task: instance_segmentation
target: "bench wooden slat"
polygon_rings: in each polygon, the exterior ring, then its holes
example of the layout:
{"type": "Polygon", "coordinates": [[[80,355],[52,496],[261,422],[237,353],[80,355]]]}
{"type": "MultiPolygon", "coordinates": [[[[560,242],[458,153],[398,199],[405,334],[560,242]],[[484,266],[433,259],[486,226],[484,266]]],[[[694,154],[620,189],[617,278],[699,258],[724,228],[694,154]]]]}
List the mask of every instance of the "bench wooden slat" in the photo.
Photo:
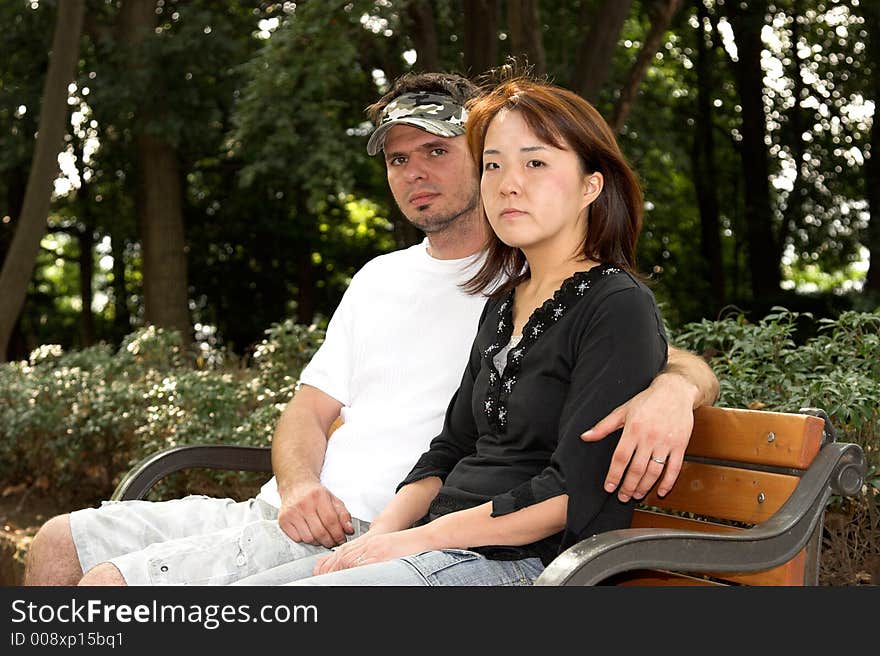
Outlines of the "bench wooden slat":
{"type": "Polygon", "coordinates": [[[802,469],[806,469],[813,460],[821,447],[824,423],[820,417],[800,414],[711,407],[700,407],[694,414],[694,426],[686,455],[723,460],[747,462],[762,465],[802,469]]]}
{"type": "Polygon", "coordinates": [[[688,512],[707,517],[753,524],[766,520],[784,504],[799,482],[800,477],[740,468],[691,462],[685,462],[673,489],[664,497],[660,498],[653,489],[645,498],[642,504],[673,511],[688,512]]]}
{"type": "Polygon", "coordinates": [[[689,530],[705,532],[728,533],[734,533],[743,530],[739,527],[712,522],[665,514],[643,509],[635,509],[631,524],[631,528],[655,528],[689,530]]]}
{"type": "Polygon", "coordinates": [[[805,573],[807,562],[807,549],[805,546],[797,555],[782,566],[761,572],[733,574],[709,574],[718,578],[723,578],[740,584],[752,586],[805,586],[805,573]]]}
{"type": "MultiPolygon", "coordinates": [[[[773,569],[752,573],[712,573],[708,575],[715,578],[746,585],[783,586],[803,585],[804,568],[806,563],[806,550],[802,550],[795,558],[773,569]]],[[[718,533],[732,533],[744,530],[738,527],[653,512],[645,510],[635,510],[631,524],[633,528],[655,528],[718,533]]],[[[678,585],[674,578],[665,577],[661,580],[668,580],[667,585],[678,585]]],[[[663,583],[655,582],[646,585],[659,585],[663,583]]]]}
{"type": "Polygon", "coordinates": [[[687,575],[659,570],[634,570],[629,572],[615,576],[610,581],[614,585],[625,586],[723,586],[723,583],[687,575]]]}

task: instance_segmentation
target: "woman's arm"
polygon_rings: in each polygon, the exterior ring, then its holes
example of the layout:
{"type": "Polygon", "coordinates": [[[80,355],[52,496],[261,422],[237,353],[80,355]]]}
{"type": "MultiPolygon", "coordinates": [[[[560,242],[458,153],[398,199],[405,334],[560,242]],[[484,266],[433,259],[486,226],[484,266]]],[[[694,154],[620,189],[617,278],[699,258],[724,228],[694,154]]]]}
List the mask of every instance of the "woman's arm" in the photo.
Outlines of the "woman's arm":
{"type": "Polygon", "coordinates": [[[500,517],[493,517],[491,501],[473,508],[447,514],[425,525],[391,533],[367,534],[342,546],[316,566],[315,575],[388,560],[431,550],[471,548],[492,545],[520,546],[539,541],[562,530],[566,522],[568,496],[563,494],[500,517]]]}
{"type": "Polygon", "coordinates": [[[481,547],[491,545],[520,546],[534,543],[557,533],[564,528],[569,496],[562,494],[511,513],[500,516],[492,516],[492,503],[488,502],[473,508],[444,515],[425,525],[412,530],[423,531],[426,543],[433,549],[481,547]]]}
{"type": "Polygon", "coordinates": [[[426,515],[431,503],[436,496],[442,484],[441,478],[435,476],[431,476],[402,487],[392,500],[371,523],[369,531],[373,533],[388,533],[409,528],[417,521],[426,515]]]}

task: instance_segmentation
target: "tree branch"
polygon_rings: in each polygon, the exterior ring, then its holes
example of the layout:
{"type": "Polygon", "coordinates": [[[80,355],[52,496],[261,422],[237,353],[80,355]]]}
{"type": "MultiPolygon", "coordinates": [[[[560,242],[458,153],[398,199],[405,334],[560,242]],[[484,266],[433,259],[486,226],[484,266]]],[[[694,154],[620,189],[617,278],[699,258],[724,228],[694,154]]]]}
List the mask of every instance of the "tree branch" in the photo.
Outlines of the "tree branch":
{"type": "Polygon", "coordinates": [[[656,5],[651,17],[651,25],[643,46],[636,60],[630,69],[626,82],[622,88],[614,108],[610,125],[615,132],[620,132],[630,112],[641,84],[652,62],[662,43],[663,38],[672,19],[682,6],[682,0],[666,0],[656,5]]]}

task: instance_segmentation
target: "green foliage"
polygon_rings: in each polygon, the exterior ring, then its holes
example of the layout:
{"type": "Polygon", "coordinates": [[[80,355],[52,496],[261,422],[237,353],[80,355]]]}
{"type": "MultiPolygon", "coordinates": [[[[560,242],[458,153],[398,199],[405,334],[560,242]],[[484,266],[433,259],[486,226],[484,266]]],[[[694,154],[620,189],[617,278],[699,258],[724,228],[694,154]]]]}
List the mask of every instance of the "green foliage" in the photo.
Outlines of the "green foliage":
{"type": "MultiPolygon", "coordinates": [[[[106,345],[66,352],[58,345],[47,345],[33,351],[29,359],[0,366],[0,483],[7,485],[25,484],[49,491],[59,500],[87,503],[107,498],[123,474],[138,460],[161,449],[184,444],[224,443],[268,445],[280,411],[292,396],[302,366],[311,358],[323,338],[323,331],[286,322],[271,327],[254,355],[255,367],[192,366],[177,333],[148,328],[129,335],[117,351],[106,345]]],[[[192,484],[178,481],[160,487],[159,493],[174,493],[173,485],[192,484]]]]}
{"type": "MultiPolygon", "coordinates": [[[[353,91],[366,88],[369,77],[359,62],[355,46],[357,33],[363,31],[358,20],[368,3],[353,3],[341,13],[335,4],[305,3],[286,19],[255,57],[242,68],[249,81],[242,90],[234,118],[233,152],[247,161],[240,173],[242,187],[264,189],[270,202],[281,200],[292,186],[304,193],[302,207],[316,213],[326,204],[327,198],[351,187],[353,161],[365,158],[363,135],[356,137],[345,133],[364,121],[361,107],[353,107],[350,99],[353,91]]],[[[292,202],[286,198],[282,203],[288,209],[292,202]]]]}
{"type": "MultiPolygon", "coordinates": [[[[88,343],[76,302],[81,285],[77,239],[61,240],[58,231],[94,234],[97,264],[111,254],[118,270],[95,269],[95,337],[119,342],[143,312],[141,256],[136,220],[142,199],[137,189],[138,135],[151,134],[173,146],[182,166],[188,274],[194,324],[208,327],[214,339],[241,355],[261,339],[263,327],[292,315],[304,323],[332,312],[353,272],[371,257],[394,248],[389,217],[397,219],[380,158],[367,158],[364,108],[386,89],[390,79],[410,68],[412,50],[424,55],[424,32],[416,31],[410,2],[276,2],[272,0],[165,0],[156,6],[156,27],[137,45],[126,42],[121,2],[90,2],[70,111],[73,122],[65,146],[86,185],[54,200],[50,224],[59,246],[40,255],[19,328],[15,354],[20,356],[39,343],[61,343],[65,349],[88,343]]],[[[740,148],[744,126],[727,36],[726,2],[682,3],[650,65],[619,141],[643,182],[647,210],[639,250],[642,271],[651,274],[673,324],[714,316],[726,302],[763,314],[773,304],[804,308],[786,297],[752,299],[749,281],[750,238],[747,233],[740,148]],[[714,299],[701,239],[701,217],[694,184],[701,179],[713,188],[718,201],[725,298],[714,299]],[[715,138],[710,168],[694,151],[703,121],[696,103],[700,89],[712,105],[706,122],[715,138]],[[707,25],[697,22],[697,6],[705,6],[707,25]],[[700,44],[706,47],[707,62],[698,68],[700,44]]],[[[765,24],[765,98],[774,232],[786,249],[784,273],[799,289],[832,287],[843,307],[861,309],[860,298],[839,295],[860,274],[851,267],[868,219],[864,171],[870,137],[876,3],[806,0],[798,5],[772,2],[765,24]]],[[[0,72],[0,258],[10,242],[26,180],[57,2],[0,2],[6,46],[0,72]]],[[[550,79],[571,85],[585,34],[605,3],[593,0],[540,3],[540,27],[550,79]]],[[[608,117],[649,32],[655,0],[635,0],[624,24],[597,107],[608,117]]],[[[462,70],[467,32],[460,0],[420,3],[431,11],[440,69],[462,70]]],[[[498,56],[512,53],[506,4],[499,3],[498,56]]]]}
{"type": "Polygon", "coordinates": [[[52,40],[54,11],[44,3],[32,8],[21,2],[15,3],[0,3],[0,21],[4,26],[3,55],[0,59],[0,133],[3,143],[0,153],[0,174],[26,164],[31,159],[33,146],[33,134],[37,127],[45,72],[48,66],[48,50],[52,40]]]}
{"type": "Polygon", "coordinates": [[[828,413],[841,440],[859,443],[865,450],[869,464],[876,472],[880,466],[880,311],[870,312],[844,311],[836,320],[824,319],[814,320],[811,315],[777,307],[760,321],[750,322],[740,313],[715,322],[706,320],[688,324],[673,334],[673,342],[680,347],[704,354],[720,381],[719,405],[795,412],[804,407],[821,408],[828,413]],[[812,330],[816,333],[805,340],[800,339],[799,333],[812,330]]]}
{"type": "MultiPolygon", "coordinates": [[[[176,333],[149,328],[128,335],[119,349],[104,345],[69,352],[54,344],[32,351],[29,360],[0,365],[0,485],[25,484],[51,490],[57,498],[89,502],[107,497],[122,475],[138,460],[161,449],[186,444],[218,443],[268,445],[281,410],[294,393],[300,372],[324,340],[323,330],[287,321],[272,325],[254,351],[249,368],[215,357],[190,358],[176,333]]],[[[813,406],[827,411],[841,439],[861,444],[874,471],[880,470],[880,312],[843,312],[837,320],[814,320],[811,315],[779,308],[755,323],[738,314],[716,321],[702,320],[669,332],[675,345],[707,356],[721,384],[721,406],[790,411],[813,406]],[[800,332],[816,333],[802,340],[800,332]]],[[[162,494],[173,494],[190,483],[173,479],[158,490],[162,494]]]]}
{"type": "Polygon", "coordinates": [[[240,353],[252,347],[266,325],[294,315],[304,323],[333,311],[355,270],[376,254],[394,248],[386,211],[371,200],[376,189],[388,186],[374,171],[382,166],[365,153],[364,107],[375,98],[375,84],[357,53],[359,40],[374,37],[361,27],[360,18],[374,3],[358,2],[343,7],[337,3],[307,3],[267,12],[277,23],[269,38],[254,39],[254,53],[229,69],[239,83],[230,104],[226,138],[215,153],[201,161],[189,178],[190,200],[193,210],[187,220],[191,282],[196,290],[196,322],[216,326],[219,338],[240,353]]]}
{"type": "Polygon", "coordinates": [[[323,341],[323,331],[313,326],[304,326],[289,320],[273,325],[266,333],[267,337],[255,348],[253,359],[259,378],[266,387],[264,393],[274,395],[267,398],[274,402],[279,402],[279,395],[288,397],[292,395],[297,376],[323,341]]]}

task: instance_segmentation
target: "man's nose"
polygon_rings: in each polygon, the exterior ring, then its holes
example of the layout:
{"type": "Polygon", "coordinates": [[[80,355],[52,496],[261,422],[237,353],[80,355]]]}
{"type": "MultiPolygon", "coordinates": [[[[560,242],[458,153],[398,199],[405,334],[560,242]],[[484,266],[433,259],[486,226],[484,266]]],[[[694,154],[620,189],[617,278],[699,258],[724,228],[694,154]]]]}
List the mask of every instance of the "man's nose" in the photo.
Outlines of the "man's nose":
{"type": "Polygon", "coordinates": [[[422,161],[411,159],[406,163],[405,176],[408,181],[414,181],[428,177],[428,169],[422,161]]]}

